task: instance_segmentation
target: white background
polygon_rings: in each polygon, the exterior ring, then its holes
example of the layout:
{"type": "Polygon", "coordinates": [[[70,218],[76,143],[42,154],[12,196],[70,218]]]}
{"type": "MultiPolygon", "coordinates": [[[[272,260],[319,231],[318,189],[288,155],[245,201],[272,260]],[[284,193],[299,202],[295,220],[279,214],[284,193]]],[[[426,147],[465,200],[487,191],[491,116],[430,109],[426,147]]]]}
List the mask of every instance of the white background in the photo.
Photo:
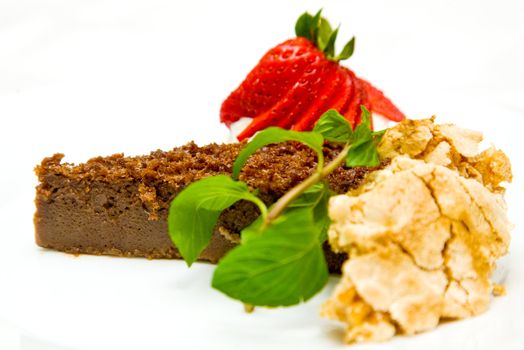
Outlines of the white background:
{"type": "MultiPolygon", "coordinates": [[[[200,143],[224,140],[228,131],[217,122],[220,104],[269,48],[293,36],[294,21],[305,10],[313,12],[322,7],[325,15],[334,25],[341,23],[339,41],[357,36],[356,53],[345,64],[386,92],[410,118],[421,118],[436,114],[440,119],[484,131],[489,140],[494,140],[512,156],[517,175],[521,168],[522,131],[524,116],[524,1],[354,1],[350,0],[330,1],[100,1],[28,1],[0,0],[0,149],[2,162],[0,172],[0,241],[6,244],[17,239],[14,234],[32,237],[32,202],[36,181],[32,169],[43,157],[58,152],[66,153],[66,161],[82,162],[95,155],[117,153],[142,154],[158,148],[169,149],[193,139],[200,143]],[[512,113],[512,118],[505,119],[504,113],[512,113]]],[[[54,349],[58,347],[21,335],[20,328],[0,308],[0,349],[54,349]]],[[[0,288],[13,291],[20,287],[6,279],[0,288]]],[[[0,268],[0,278],[17,267],[3,264],[0,268]]],[[[520,203],[520,187],[516,184],[512,196],[520,203]]],[[[514,221],[518,220],[520,208],[512,208],[514,221]]],[[[15,259],[13,265],[25,264],[15,259]]]]}

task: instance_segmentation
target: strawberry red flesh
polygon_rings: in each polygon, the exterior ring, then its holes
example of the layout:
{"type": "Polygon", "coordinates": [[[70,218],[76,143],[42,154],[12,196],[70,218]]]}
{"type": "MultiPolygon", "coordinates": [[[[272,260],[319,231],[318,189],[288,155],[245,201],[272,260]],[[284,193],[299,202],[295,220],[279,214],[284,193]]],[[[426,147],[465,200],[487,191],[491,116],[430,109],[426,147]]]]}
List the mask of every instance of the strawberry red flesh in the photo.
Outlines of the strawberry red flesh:
{"type": "Polygon", "coordinates": [[[366,91],[369,98],[370,110],[382,115],[388,119],[397,122],[404,120],[406,118],[404,114],[383,94],[383,92],[377,89],[368,82],[361,79],[365,91],[366,91]]]}
{"type": "Polygon", "coordinates": [[[293,130],[300,131],[311,130],[319,115],[331,108],[337,109],[337,104],[342,105],[339,100],[347,98],[344,90],[346,82],[346,77],[342,68],[332,62],[333,70],[332,74],[328,76],[324,83],[324,88],[322,91],[320,96],[303,115],[299,120],[295,119],[291,128],[293,130]]]}
{"type": "Polygon", "coordinates": [[[346,108],[342,112],[343,115],[354,128],[357,123],[357,118],[360,114],[360,105],[363,103],[362,85],[359,80],[352,71],[346,68],[348,74],[353,85],[353,93],[346,108]]]}
{"type": "Polygon", "coordinates": [[[284,117],[281,122],[277,123],[277,126],[284,128],[289,129],[298,121],[304,120],[312,115],[314,116],[318,113],[319,105],[323,104],[332,96],[338,82],[337,75],[338,65],[332,62],[321,61],[326,63],[320,69],[317,80],[313,81],[306,75],[302,78],[305,84],[309,84],[308,90],[304,92],[302,97],[299,96],[303,103],[303,107],[299,113],[296,113],[292,116],[284,117]]]}
{"type": "Polygon", "coordinates": [[[291,126],[292,122],[303,115],[303,111],[316,101],[324,85],[323,79],[329,75],[330,69],[333,69],[329,62],[319,59],[316,64],[311,65],[304,73],[303,75],[279,102],[269,110],[255,117],[242,133],[236,137],[240,140],[250,137],[256,132],[264,128],[271,126],[291,126]]]}
{"type": "Polygon", "coordinates": [[[267,111],[284,98],[308,68],[316,63],[323,56],[308,39],[300,38],[290,39],[270,50],[264,55],[258,64],[248,75],[242,84],[223,102],[220,115],[221,121],[228,125],[243,117],[254,117],[267,111]]]}

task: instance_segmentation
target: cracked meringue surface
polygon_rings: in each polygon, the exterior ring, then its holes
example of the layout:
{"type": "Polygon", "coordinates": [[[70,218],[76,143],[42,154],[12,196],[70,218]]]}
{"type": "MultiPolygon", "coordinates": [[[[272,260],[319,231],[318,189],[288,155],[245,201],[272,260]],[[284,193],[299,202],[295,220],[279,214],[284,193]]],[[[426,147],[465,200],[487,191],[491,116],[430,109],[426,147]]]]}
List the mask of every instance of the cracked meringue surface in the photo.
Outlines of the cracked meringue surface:
{"type": "Polygon", "coordinates": [[[347,194],[331,197],[329,212],[332,222],[329,232],[329,241],[334,249],[348,253],[349,258],[343,266],[342,277],[331,298],[323,304],[322,313],[325,317],[345,322],[347,342],[383,341],[397,334],[412,334],[435,328],[441,320],[466,318],[484,312],[488,307],[494,287],[490,279],[496,260],[507,252],[510,240],[511,225],[507,218],[501,183],[511,181],[511,165],[504,153],[492,147],[479,153],[478,146],[483,139],[480,133],[449,125],[436,125],[433,119],[409,120],[400,123],[386,133],[378,148],[381,158],[390,160],[389,166],[370,175],[363,186],[347,194]]]}

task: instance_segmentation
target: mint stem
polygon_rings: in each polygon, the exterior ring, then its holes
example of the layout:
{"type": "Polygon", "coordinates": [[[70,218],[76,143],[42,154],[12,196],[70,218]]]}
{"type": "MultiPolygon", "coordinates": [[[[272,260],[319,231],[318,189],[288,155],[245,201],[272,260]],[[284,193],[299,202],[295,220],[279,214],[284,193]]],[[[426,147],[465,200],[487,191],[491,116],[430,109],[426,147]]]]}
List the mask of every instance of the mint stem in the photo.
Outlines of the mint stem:
{"type": "Polygon", "coordinates": [[[287,206],[297,198],[311,186],[312,186],[324,179],[342,164],[344,163],[350,150],[351,144],[347,143],[335,159],[334,159],[319,171],[317,171],[305,180],[294,187],[278,200],[271,208],[265,218],[263,227],[267,227],[275,219],[287,208],[287,206]]]}
{"type": "Polygon", "coordinates": [[[244,304],[244,309],[246,313],[250,313],[254,312],[255,308],[255,306],[251,304],[244,303],[243,306],[244,304]]]}

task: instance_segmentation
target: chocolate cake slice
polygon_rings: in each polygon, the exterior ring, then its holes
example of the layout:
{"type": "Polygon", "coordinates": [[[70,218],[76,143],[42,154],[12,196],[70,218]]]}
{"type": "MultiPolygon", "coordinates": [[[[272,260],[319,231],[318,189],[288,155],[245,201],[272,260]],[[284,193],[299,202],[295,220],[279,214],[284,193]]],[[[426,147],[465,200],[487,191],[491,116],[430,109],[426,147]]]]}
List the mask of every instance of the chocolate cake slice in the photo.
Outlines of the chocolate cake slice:
{"type": "MultiPolygon", "coordinates": [[[[83,164],[75,165],[61,162],[63,155],[59,154],[46,158],[35,169],[39,182],[36,193],[35,234],[36,242],[39,246],[76,254],[85,253],[132,257],[161,258],[180,258],[179,253],[167,234],[167,216],[170,202],[185,186],[201,178],[221,174],[231,174],[233,162],[244,144],[212,144],[201,147],[191,143],[168,151],[156,151],[146,156],[128,157],[118,154],[107,157],[96,157],[83,164]]],[[[265,147],[249,159],[240,176],[250,187],[259,191],[259,195],[268,205],[274,202],[288,190],[311,174],[316,166],[316,156],[310,149],[292,142],[265,147]]],[[[215,263],[229,250],[238,244],[240,231],[259,216],[258,208],[250,202],[240,201],[222,213],[214,230],[210,245],[203,251],[199,259],[215,263]]],[[[339,194],[359,186],[369,169],[340,167],[328,179],[331,189],[339,194]]],[[[330,271],[339,271],[345,257],[332,252],[326,242],[325,251],[330,271]]],[[[327,146],[325,150],[326,160],[332,159],[339,149],[335,146],[327,146]]]]}

